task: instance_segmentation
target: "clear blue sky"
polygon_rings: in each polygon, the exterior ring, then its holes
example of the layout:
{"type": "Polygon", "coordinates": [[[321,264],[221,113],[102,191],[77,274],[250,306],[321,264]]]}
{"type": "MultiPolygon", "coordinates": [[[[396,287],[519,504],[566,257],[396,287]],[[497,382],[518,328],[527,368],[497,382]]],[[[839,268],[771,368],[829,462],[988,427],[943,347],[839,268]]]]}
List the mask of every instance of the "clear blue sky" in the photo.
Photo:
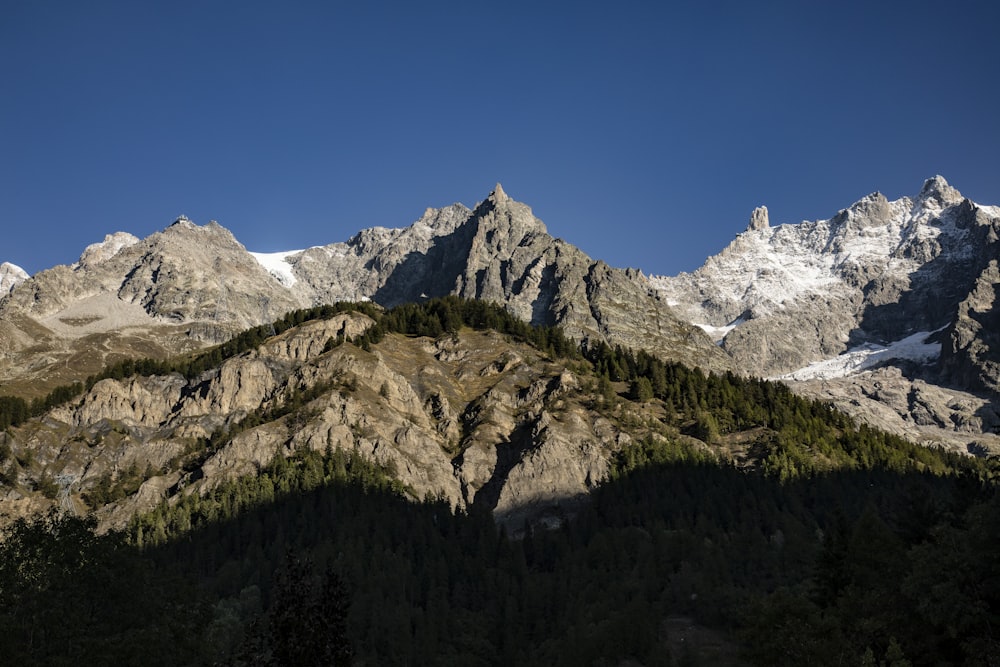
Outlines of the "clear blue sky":
{"type": "Polygon", "coordinates": [[[120,229],[144,237],[185,214],[200,224],[216,218],[251,250],[276,251],[345,240],[361,227],[410,225],[429,206],[478,202],[500,181],[509,195],[532,206],[551,232],[610,264],[664,275],[693,269],[744,229],[753,206],[768,205],[772,224],[825,218],[875,189],[892,198],[916,194],[925,178],[941,173],[967,197],[1000,205],[1000,13],[995,2],[502,2],[226,2],[221,0],[150,2],[0,0],[0,261],[11,261],[31,272],[76,260],[84,246],[120,229]]]}

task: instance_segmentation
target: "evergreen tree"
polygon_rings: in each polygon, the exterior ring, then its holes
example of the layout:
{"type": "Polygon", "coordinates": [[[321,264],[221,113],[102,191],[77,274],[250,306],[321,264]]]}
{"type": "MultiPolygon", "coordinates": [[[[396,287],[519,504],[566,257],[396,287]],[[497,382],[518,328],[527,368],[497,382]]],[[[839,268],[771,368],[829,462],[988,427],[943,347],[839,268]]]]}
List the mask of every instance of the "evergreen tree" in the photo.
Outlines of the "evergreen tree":
{"type": "Polygon", "coordinates": [[[635,401],[644,402],[652,399],[654,395],[652,384],[649,379],[643,376],[639,376],[630,384],[629,397],[635,401]]]}

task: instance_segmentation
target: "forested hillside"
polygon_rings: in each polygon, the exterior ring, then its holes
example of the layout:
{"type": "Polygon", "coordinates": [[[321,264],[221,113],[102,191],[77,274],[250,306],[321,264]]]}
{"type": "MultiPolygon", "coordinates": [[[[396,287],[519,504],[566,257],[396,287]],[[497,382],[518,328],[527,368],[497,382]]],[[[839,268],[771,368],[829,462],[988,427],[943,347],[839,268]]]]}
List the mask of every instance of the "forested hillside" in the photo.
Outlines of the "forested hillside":
{"type": "MultiPolygon", "coordinates": [[[[710,375],[601,343],[576,349],[557,329],[534,329],[483,303],[447,299],[370,314],[377,323],[355,340],[329,340],[329,350],[345,345],[377,350],[387,336],[454,336],[469,328],[492,328],[531,345],[588,379],[590,408],[638,434],[614,454],[610,475],[575,512],[556,522],[530,523],[505,531],[477,504],[458,511],[439,498],[419,499],[386,467],[345,448],[300,449],[261,468],[256,475],[234,478],[200,494],[182,494],[133,519],[126,531],[95,535],[88,520],[57,514],[10,524],[0,549],[0,651],[11,664],[172,664],[561,665],[872,664],[996,664],[1000,577],[994,546],[1000,542],[1000,506],[994,461],[944,454],[852,423],[826,405],[797,398],[781,385],[724,374],[710,375]]],[[[153,368],[148,361],[106,370],[108,374],[193,372],[207,361],[192,358],[153,368]]],[[[256,346],[271,331],[258,331],[212,353],[211,364],[256,346]]],[[[94,505],[135,489],[111,487],[94,505]]],[[[332,311],[291,317],[291,326],[332,311]]],[[[203,445],[216,449],[236,428],[203,445]]]]}

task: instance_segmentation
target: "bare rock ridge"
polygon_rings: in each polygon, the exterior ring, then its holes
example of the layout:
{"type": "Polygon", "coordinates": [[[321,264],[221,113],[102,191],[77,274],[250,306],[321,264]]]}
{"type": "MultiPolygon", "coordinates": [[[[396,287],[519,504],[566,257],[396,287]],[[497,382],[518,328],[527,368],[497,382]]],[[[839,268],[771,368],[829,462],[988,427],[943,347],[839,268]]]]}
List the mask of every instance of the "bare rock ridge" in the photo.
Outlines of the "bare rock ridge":
{"type": "Polygon", "coordinates": [[[262,303],[267,301],[271,312],[280,314],[303,305],[297,296],[273,283],[265,270],[229,232],[214,222],[201,227],[184,218],[141,241],[125,233],[110,235],[101,243],[89,246],[75,265],[53,267],[19,283],[0,303],[0,382],[25,394],[43,393],[56,385],[80,379],[122,356],[166,356],[224,340],[236,332],[261,322],[262,303]]]}

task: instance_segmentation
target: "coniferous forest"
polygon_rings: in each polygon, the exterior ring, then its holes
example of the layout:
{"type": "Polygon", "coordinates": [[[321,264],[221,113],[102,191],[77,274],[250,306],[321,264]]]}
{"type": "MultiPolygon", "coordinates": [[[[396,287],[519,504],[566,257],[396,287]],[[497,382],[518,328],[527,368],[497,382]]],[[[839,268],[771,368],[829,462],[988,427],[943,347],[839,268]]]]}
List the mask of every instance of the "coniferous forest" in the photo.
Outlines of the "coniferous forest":
{"type": "MultiPolygon", "coordinates": [[[[826,405],[797,398],[785,386],[728,375],[711,375],[602,343],[577,349],[557,330],[535,330],[484,304],[447,299],[370,315],[378,324],[354,344],[373,347],[387,334],[446,336],[465,327],[494,328],[590,371],[604,406],[619,401],[661,401],[673,437],[636,440],[617,455],[611,475],[577,514],[555,528],[526,525],[513,536],[498,528],[487,511],[456,512],[439,499],[414,500],[389,471],[347,450],[305,451],[275,460],[255,476],[237,479],[136,517],[125,532],[97,535],[88,519],[56,514],[7,526],[0,550],[0,651],[6,665],[718,665],[1000,665],[1000,508],[995,461],[944,454],[855,424],[826,405]],[[750,431],[760,434],[740,465],[692,445],[750,431]]],[[[166,372],[138,362],[110,373],[166,372]]],[[[8,399],[14,424],[32,408],[8,399]]],[[[235,344],[215,356],[239,353],[235,344]]],[[[195,357],[176,364],[208,364],[195,357]]],[[[248,346],[264,332],[246,334],[248,346]]]]}

